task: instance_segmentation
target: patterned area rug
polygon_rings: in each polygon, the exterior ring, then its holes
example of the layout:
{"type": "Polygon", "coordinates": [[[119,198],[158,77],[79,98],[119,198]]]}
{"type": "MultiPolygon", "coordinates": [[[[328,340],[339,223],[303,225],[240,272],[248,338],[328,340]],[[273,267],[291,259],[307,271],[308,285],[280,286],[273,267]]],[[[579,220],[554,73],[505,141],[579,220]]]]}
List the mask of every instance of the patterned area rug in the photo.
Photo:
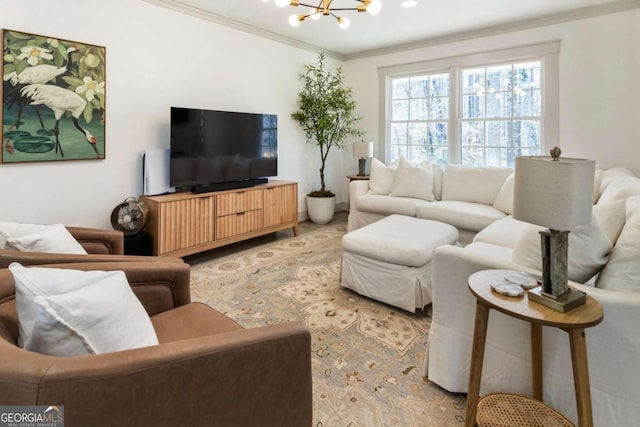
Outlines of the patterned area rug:
{"type": "Polygon", "coordinates": [[[301,235],[277,241],[211,261],[193,263],[192,269],[192,300],[206,303],[222,312],[243,326],[249,328],[295,320],[305,321],[312,333],[312,351],[314,414],[314,427],[353,426],[461,426],[464,422],[465,395],[451,394],[424,379],[422,374],[430,321],[430,307],[415,315],[369,299],[341,287],[339,281],[341,242],[346,226],[340,223],[301,235]]]}

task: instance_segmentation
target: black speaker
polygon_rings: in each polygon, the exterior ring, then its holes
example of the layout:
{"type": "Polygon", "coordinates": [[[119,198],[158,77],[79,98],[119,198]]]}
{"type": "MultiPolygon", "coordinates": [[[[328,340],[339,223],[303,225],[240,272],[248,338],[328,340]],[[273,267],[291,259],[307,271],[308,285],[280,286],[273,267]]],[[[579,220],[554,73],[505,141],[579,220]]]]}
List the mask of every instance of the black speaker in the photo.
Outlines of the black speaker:
{"type": "Polygon", "coordinates": [[[142,231],[134,235],[124,236],[124,253],[127,255],[141,255],[148,256],[152,255],[151,237],[147,232],[142,231]]]}

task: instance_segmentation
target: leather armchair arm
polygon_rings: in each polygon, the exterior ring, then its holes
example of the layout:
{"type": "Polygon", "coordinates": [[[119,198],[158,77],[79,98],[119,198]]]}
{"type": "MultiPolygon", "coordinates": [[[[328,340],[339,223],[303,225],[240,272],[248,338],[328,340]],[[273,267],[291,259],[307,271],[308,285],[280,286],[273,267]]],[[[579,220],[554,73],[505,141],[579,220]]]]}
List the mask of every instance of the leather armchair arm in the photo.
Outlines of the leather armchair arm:
{"type": "Polygon", "coordinates": [[[173,261],[164,261],[160,260],[156,262],[111,262],[64,264],[43,265],[40,267],[46,267],[85,270],[100,270],[104,271],[123,270],[134,292],[150,316],[190,303],[190,265],[173,261]]]}
{"type": "MultiPolygon", "coordinates": [[[[156,262],[105,262],[93,263],[85,262],[73,264],[58,264],[40,265],[39,267],[72,269],[81,270],[98,270],[105,271],[120,270],[124,271],[133,290],[150,316],[187,304],[191,301],[190,294],[190,266],[184,262],[166,261],[160,260],[156,262]]],[[[14,280],[11,272],[3,268],[0,272],[0,301],[13,299],[15,292],[14,280]]]]}
{"type": "Polygon", "coordinates": [[[46,376],[34,379],[33,387],[39,387],[37,404],[65,403],[65,420],[69,425],[118,426],[162,425],[253,426],[312,426],[312,388],[309,331],[303,323],[295,322],[237,331],[109,354],[66,358],[52,358],[46,376]]]}
{"type": "Polygon", "coordinates": [[[0,268],[6,268],[14,261],[26,266],[31,265],[71,263],[89,262],[87,263],[106,262],[143,262],[156,261],[182,263],[184,262],[181,258],[175,257],[165,257],[125,255],[91,254],[86,255],[78,254],[68,254],[35,252],[27,252],[21,251],[0,249],[0,268]]]}
{"type": "Polygon", "coordinates": [[[124,236],[122,232],[114,230],[67,226],[67,229],[72,235],[85,249],[88,253],[120,255],[124,254],[124,236]]]}

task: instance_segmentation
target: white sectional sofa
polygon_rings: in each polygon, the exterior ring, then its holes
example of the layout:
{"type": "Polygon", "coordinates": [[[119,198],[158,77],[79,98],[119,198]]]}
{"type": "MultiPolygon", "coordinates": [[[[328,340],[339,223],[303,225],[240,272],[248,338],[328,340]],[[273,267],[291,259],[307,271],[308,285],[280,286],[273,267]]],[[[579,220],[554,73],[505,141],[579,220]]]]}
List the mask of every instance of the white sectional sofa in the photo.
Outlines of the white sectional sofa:
{"type": "MultiPolygon", "coordinates": [[[[444,245],[434,251],[432,265],[432,320],[425,363],[425,374],[429,380],[452,392],[466,392],[468,380],[476,301],[468,289],[467,280],[474,272],[489,269],[509,269],[539,273],[541,268],[538,227],[512,218],[513,184],[509,169],[450,166],[443,171],[435,165],[431,173],[416,171],[420,166],[400,163],[397,167],[387,167],[374,159],[369,180],[350,182],[350,208],[348,230],[354,230],[392,214],[399,214],[441,221],[458,227],[462,246],[444,245]],[[412,183],[395,183],[398,171],[403,171],[404,180],[413,179],[412,183]]],[[[604,320],[586,331],[594,426],[636,426],[640,419],[640,308],[640,179],[624,167],[596,171],[593,216],[590,224],[572,230],[569,243],[569,275],[572,285],[595,298],[604,308],[604,320]]],[[[502,390],[531,396],[530,337],[528,324],[492,310],[490,314],[481,388],[481,394],[502,390]]],[[[576,407],[568,337],[564,331],[554,328],[543,328],[543,400],[576,423],[576,407]]],[[[430,169],[426,163],[421,169],[430,169]]]]}
{"type": "Polygon", "coordinates": [[[512,174],[512,168],[490,167],[474,167],[451,165],[444,170],[437,165],[432,165],[428,162],[415,166],[402,158],[398,164],[388,167],[374,158],[371,165],[370,179],[350,182],[350,208],[348,220],[348,231],[352,231],[392,214],[398,214],[443,222],[454,226],[458,229],[460,244],[470,243],[474,236],[489,225],[511,213],[512,197],[512,179],[507,180],[512,174]]]}
{"type": "MultiPolygon", "coordinates": [[[[569,276],[587,284],[572,282],[574,286],[595,298],[604,308],[604,321],[586,331],[594,426],[637,426],[640,419],[640,337],[637,331],[640,320],[640,180],[627,170],[615,168],[604,171],[599,179],[591,224],[571,231],[569,246],[569,276]],[[598,275],[587,279],[594,270],[598,275]]],[[[475,272],[487,269],[509,269],[540,272],[538,227],[515,220],[509,216],[493,223],[475,236],[473,242],[465,247],[442,246],[434,252],[432,283],[433,314],[424,373],[433,382],[452,392],[467,392],[467,387],[476,302],[467,287],[468,277],[475,272]]],[[[492,310],[490,314],[484,364],[481,394],[502,391],[531,395],[530,346],[528,324],[492,310]]],[[[544,401],[576,422],[576,407],[568,337],[564,331],[553,328],[543,328],[543,367],[544,401]]]]}

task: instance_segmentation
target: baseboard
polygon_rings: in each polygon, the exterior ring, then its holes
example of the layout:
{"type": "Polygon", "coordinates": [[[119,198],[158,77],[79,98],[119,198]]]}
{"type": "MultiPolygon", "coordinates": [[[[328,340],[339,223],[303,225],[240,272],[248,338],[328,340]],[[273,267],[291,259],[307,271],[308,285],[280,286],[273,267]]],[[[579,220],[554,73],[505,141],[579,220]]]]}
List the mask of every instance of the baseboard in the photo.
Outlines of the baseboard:
{"type": "Polygon", "coordinates": [[[340,202],[336,204],[336,207],[335,212],[345,211],[349,211],[349,203],[347,202],[340,202]]]}

